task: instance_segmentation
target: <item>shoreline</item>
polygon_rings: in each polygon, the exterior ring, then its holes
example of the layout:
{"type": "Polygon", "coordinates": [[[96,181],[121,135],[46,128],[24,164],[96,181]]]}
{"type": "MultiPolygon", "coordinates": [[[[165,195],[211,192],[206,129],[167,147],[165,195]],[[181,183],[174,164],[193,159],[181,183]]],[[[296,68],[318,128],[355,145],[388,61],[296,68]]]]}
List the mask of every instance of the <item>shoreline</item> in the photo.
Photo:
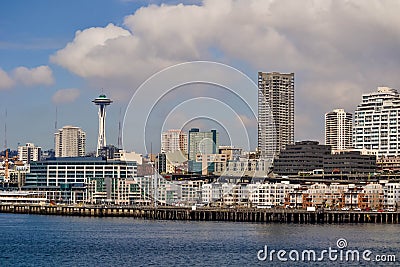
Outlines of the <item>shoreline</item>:
{"type": "Polygon", "coordinates": [[[400,220],[400,212],[395,212],[338,211],[311,211],[301,210],[267,209],[243,208],[237,209],[215,208],[200,208],[194,209],[183,207],[156,207],[116,206],[68,206],[13,204],[0,204],[0,213],[29,214],[60,216],[77,216],[100,217],[127,217],[160,220],[210,221],[248,222],[271,223],[318,224],[353,223],[399,224],[400,220]]]}

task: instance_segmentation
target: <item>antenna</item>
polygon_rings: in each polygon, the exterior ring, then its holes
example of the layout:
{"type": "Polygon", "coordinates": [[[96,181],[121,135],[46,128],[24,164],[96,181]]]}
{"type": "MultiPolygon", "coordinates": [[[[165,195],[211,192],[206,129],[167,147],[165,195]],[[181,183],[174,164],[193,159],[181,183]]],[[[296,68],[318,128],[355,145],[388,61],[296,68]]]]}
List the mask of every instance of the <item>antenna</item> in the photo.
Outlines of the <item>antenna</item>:
{"type": "Polygon", "coordinates": [[[5,111],[5,143],[4,141],[5,149],[5,176],[4,180],[7,182],[8,182],[9,172],[9,164],[8,159],[9,155],[8,152],[7,135],[7,108],[5,111]]]}
{"type": "Polygon", "coordinates": [[[7,151],[8,146],[7,141],[7,109],[5,109],[5,118],[4,131],[5,135],[4,133],[4,147],[7,151]]]}
{"type": "Polygon", "coordinates": [[[55,116],[55,130],[59,129],[58,128],[57,126],[58,120],[58,108],[56,105],[55,116]]]}
{"type": "Polygon", "coordinates": [[[121,116],[121,108],[120,106],[119,115],[119,122],[118,129],[119,133],[118,131],[117,147],[120,149],[122,149],[122,131],[121,116]]]}

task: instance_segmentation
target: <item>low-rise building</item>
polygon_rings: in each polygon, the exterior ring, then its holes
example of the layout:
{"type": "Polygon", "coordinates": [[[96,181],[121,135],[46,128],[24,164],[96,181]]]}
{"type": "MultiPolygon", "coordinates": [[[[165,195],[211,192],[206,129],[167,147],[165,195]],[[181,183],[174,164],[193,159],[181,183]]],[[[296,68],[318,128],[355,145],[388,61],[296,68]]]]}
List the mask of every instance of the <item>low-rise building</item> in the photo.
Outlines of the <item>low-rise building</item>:
{"type": "Polygon", "coordinates": [[[62,202],[72,203],[85,202],[97,203],[100,201],[105,201],[115,203],[122,201],[119,197],[118,192],[118,185],[120,185],[120,179],[125,180],[130,179],[136,176],[136,170],[137,166],[136,162],[107,160],[101,158],[79,157],[72,157],[68,158],[60,158],[43,161],[32,162],[30,166],[30,171],[26,175],[25,185],[23,186],[23,190],[38,191],[46,192],[46,195],[49,200],[56,200],[62,202]]]}
{"type": "Polygon", "coordinates": [[[384,200],[383,204],[384,208],[388,209],[397,210],[400,204],[400,183],[391,183],[387,182],[389,183],[384,184],[383,188],[384,194],[384,200]]]}

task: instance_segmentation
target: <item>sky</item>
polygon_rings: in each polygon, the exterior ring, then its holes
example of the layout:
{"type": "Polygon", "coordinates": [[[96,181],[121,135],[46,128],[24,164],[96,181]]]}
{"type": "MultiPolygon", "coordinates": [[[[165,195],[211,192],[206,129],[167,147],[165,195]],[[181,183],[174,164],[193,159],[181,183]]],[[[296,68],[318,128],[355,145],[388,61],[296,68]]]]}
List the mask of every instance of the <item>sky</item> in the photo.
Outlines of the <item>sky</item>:
{"type": "MultiPolygon", "coordinates": [[[[324,141],[324,114],[338,107],[353,113],[363,93],[375,91],[377,86],[387,86],[398,89],[400,84],[400,1],[360,0],[317,0],[222,0],[186,1],[74,0],[62,1],[40,0],[35,1],[3,0],[0,5],[0,142],[15,150],[18,144],[32,142],[46,150],[54,147],[54,129],[67,125],[79,126],[87,133],[87,151],[94,151],[97,140],[97,108],[90,102],[103,92],[114,101],[107,109],[106,135],[108,143],[117,144],[119,122],[128,117],[148,117],[142,109],[128,106],[137,91],[142,87],[141,100],[154,99],[155,87],[140,86],[164,69],[186,62],[197,61],[212,61],[231,67],[257,83],[257,71],[295,72],[295,140],[313,140],[324,141]]],[[[229,134],[237,123],[229,121],[230,109],[248,128],[251,150],[257,145],[256,126],[248,109],[239,104],[243,94],[236,98],[234,83],[229,84],[231,94],[225,94],[213,84],[186,85],[179,93],[171,93],[157,102],[157,116],[149,117],[162,124],[167,120],[176,122],[176,127],[199,127],[205,130],[216,128],[222,132],[221,144],[229,144],[229,134]],[[222,104],[231,108],[218,110],[215,98],[222,104]],[[174,111],[171,102],[178,106],[174,111]],[[211,116],[206,110],[215,112],[211,116]]],[[[124,135],[124,142],[131,141],[126,149],[145,152],[136,142],[143,142],[134,130],[124,135]]],[[[159,150],[159,128],[146,131],[153,133],[150,142],[154,151],[159,150]]],[[[131,118],[128,123],[140,133],[146,127],[131,118]]],[[[257,88],[249,86],[247,97],[257,99],[257,88]]],[[[157,86],[164,86],[162,80],[157,86]]]]}

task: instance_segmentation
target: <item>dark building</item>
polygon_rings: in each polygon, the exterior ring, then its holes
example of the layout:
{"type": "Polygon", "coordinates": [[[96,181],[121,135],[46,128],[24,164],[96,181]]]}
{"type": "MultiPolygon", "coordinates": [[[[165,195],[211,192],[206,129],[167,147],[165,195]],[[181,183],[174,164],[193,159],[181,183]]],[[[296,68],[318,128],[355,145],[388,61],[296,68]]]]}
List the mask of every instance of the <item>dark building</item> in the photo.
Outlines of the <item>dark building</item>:
{"type": "Polygon", "coordinates": [[[98,152],[99,156],[105,159],[114,159],[116,153],[119,153],[120,149],[113,145],[107,145],[98,150],[98,152]]]}
{"type": "Polygon", "coordinates": [[[325,156],[324,164],[324,168],[325,173],[334,174],[363,174],[374,173],[377,167],[376,162],[376,155],[363,155],[358,151],[345,151],[338,153],[325,156]]]}
{"type": "Polygon", "coordinates": [[[158,173],[163,174],[161,173],[166,173],[167,167],[167,157],[165,153],[159,153],[157,156],[156,162],[157,164],[157,169],[158,173]]]}
{"type": "Polygon", "coordinates": [[[376,157],[373,155],[361,155],[359,151],[345,151],[331,155],[331,147],[328,145],[320,145],[318,141],[300,141],[302,142],[297,142],[293,145],[287,145],[285,150],[282,150],[278,158],[274,159],[273,173],[280,175],[298,175],[301,173],[313,172],[315,170],[323,170],[325,174],[366,174],[375,172],[376,168],[376,157]]]}
{"type": "Polygon", "coordinates": [[[273,172],[280,175],[298,175],[299,172],[307,172],[312,171],[318,169],[323,169],[324,165],[324,157],[331,154],[331,147],[327,145],[320,145],[318,141],[301,141],[294,144],[290,144],[286,145],[286,149],[281,150],[279,157],[274,160],[273,168],[273,172]]]}

